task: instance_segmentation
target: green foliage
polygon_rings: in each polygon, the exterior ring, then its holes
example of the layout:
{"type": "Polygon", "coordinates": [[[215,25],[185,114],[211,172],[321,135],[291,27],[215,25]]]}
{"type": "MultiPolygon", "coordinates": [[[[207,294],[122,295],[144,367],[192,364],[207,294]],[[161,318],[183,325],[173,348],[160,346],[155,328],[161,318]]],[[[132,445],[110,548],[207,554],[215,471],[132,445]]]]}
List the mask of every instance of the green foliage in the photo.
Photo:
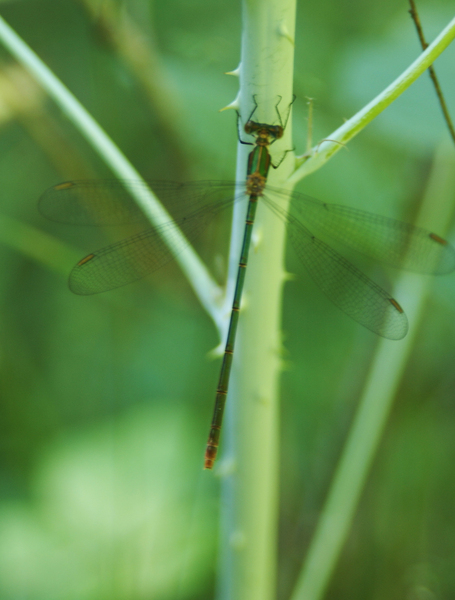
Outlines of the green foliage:
{"type": "MultiPolygon", "coordinates": [[[[2,50],[0,78],[0,175],[3,189],[0,211],[0,371],[1,403],[0,596],[9,600],[187,598],[211,598],[217,533],[215,482],[200,471],[218,368],[206,355],[218,343],[212,327],[175,265],[167,267],[147,280],[100,297],[72,297],[63,276],[75,261],[113,235],[45,222],[35,209],[42,190],[61,180],[112,176],[55,107],[2,50]],[[38,236],[35,256],[27,246],[32,234],[17,228],[14,245],[9,238],[16,222],[65,242],[67,255],[38,236]]],[[[128,2],[125,7],[153,59],[153,71],[137,68],[114,42],[103,20],[96,20],[83,3],[58,0],[25,1],[1,5],[3,16],[79,98],[144,176],[153,179],[232,179],[235,165],[236,131],[233,114],[216,112],[236,95],[238,82],[221,74],[238,66],[240,38],[240,5],[226,2],[128,2]]],[[[455,322],[455,278],[436,279],[394,409],[346,548],[334,577],[329,597],[356,599],[451,597],[454,592],[453,540],[455,536],[453,475],[455,322]]],[[[281,526],[279,598],[289,597],[324,500],[377,339],[331,306],[300,269],[290,251],[287,267],[299,276],[286,285],[283,322],[286,370],[283,375],[281,526]]],[[[315,141],[325,137],[398,75],[420,51],[405,4],[325,1],[301,5],[296,31],[296,95],[294,129],[297,153],[303,153],[306,145],[305,96],[315,97],[315,141]]],[[[316,197],[410,220],[425,189],[436,145],[448,137],[426,76],[404,95],[321,171],[306,179],[298,188],[316,197]]],[[[225,248],[217,242],[223,223],[200,240],[202,254],[211,270],[223,277],[225,248]]],[[[445,26],[449,3],[431,1],[420,17],[430,36],[445,26]]],[[[454,111],[453,47],[435,64],[450,108],[454,111]]],[[[386,286],[393,274],[363,266],[386,286]]]]}

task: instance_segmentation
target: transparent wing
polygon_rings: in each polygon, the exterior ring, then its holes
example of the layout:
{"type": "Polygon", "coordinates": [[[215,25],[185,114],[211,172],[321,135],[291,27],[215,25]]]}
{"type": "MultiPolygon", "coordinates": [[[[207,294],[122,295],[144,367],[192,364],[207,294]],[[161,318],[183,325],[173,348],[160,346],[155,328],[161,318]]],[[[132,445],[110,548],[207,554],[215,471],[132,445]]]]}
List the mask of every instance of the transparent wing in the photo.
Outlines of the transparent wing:
{"type": "Polygon", "coordinates": [[[319,288],[323,291],[332,302],[357,322],[379,335],[389,339],[396,340],[402,339],[408,331],[408,323],[406,315],[398,303],[390,295],[337,252],[322,241],[312,236],[300,226],[290,222],[288,229],[290,239],[298,256],[319,288]]]}
{"type": "Polygon", "coordinates": [[[388,265],[422,273],[445,274],[455,270],[455,250],[448,242],[437,235],[426,230],[407,223],[381,216],[357,209],[339,205],[324,203],[306,195],[295,192],[287,193],[282,190],[272,190],[277,197],[292,198],[290,214],[302,222],[319,235],[326,235],[365,255],[388,265]]]}
{"type": "Polygon", "coordinates": [[[188,246],[207,225],[214,216],[216,212],[206,212],[201,215],[194,216],[186,219],[185,223],[172,222],[162,227],[155,229],[149,229],[96,251],[82,259],[72,270],[69,277],[69,288],[75,293],[81,295],[95,294],[117,288],[142,278],[165,265],[188,246]],[[180,235],[183,230],[185,238],[180,235]],[[170,245],[165,239],[170,239],[170,245]]]}
{"type": "Polygon", "coordinates": [[[127,189],[132,187],[139,191],[152,189],[175,220],[183,219],[187,215],[210,206],[232,202],[233,197],[242,193],[246,185],[220,181],[202,181],[185,183],[158,181],[143,182],[139,181],[105,180],[80,180],[61,183],[46,190],[39,199],[38,207],[42,215],[53,221],[76,225],[112,225],[133,224],[147,222],[142,211],[127,189]]]}
{"type": "MultiPolygon", "coordinates": [[[[151,228],[88,255],[79,262],[70,273],[69,286],[74,293],[85,295],[102,292],[122,286],[137,280],[158,269],[170,261],[195,239],[216,215],[245,194],[245,186],[226,182],[213,182],[208,181],[187,184],[164,182],[150,184],[166,202],[166,207],[171,209],[175,220],[157,228],[151,228]]],[[[74,224],[104,224],[139,223],[144,222],[144,216],[120,180],[67,182],[49,189],[40,197],[39,207],[42,214],[53,220],[74,224]]],[[[139,181],[133,185],[143,186],[139,181]]]]}
{"type": "Polygon", "coordinates": [[[402,308],[394,298],[337,252],[321,240],[311,234],[308,229],[292,216],[268,198],[266,198],[266,203],[273,212],[286,222],[289,237],[297,255],[317,285],[335,305],[356,321],[378,335],[393,340],[403,339],[408,331],[408,323],[407,318],[402,308]]]}

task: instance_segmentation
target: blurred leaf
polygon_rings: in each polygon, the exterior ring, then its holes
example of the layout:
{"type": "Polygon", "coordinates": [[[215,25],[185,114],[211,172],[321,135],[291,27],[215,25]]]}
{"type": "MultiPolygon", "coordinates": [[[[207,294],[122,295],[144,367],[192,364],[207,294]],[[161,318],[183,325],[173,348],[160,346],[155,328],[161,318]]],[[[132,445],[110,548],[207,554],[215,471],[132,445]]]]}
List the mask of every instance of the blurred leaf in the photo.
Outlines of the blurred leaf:
{"type": "Polygon", "coordinates": [[[3,597],[63,598],[124,598],[129,600],[147,597],[174,598],[179,584],[184,583],[184,597],[188,597],[209,578],[213,567],[213,530],[216,526],[212,485],[201,494],[202,482],[194,485],[201,468],[201,448],[193,443],[190,413],[178,413],[170,409],[144,407],[132,410],[111,422],[89,427],[76,434],[62,436],[61,441],[52,444],[41,457],[34,477],[36,501],[32,503],[7,503],[0,506],[0,585],[3,597]]]}

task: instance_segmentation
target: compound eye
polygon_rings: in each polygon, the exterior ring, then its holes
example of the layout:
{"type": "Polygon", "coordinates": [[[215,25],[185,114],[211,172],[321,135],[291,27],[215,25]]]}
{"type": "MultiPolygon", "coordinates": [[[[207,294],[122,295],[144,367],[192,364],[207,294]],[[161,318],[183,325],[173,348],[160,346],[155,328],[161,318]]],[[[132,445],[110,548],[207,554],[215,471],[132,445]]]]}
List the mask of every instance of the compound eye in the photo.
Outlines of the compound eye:
{"type": "Polygon", "coordinates": [[[275,139],[278,139],[282,137],[284,132],[283,129],[283,127],[279,126],[275,126],[273,136],[274,134],[275,139]]]}
{"type": "Polygon", "coordinates": [[[252,133],[253,129],[253,125],[252,125],[251,121],[249,121],[245,124],[244,129],[245,133],[250,134],[252,133]]]}

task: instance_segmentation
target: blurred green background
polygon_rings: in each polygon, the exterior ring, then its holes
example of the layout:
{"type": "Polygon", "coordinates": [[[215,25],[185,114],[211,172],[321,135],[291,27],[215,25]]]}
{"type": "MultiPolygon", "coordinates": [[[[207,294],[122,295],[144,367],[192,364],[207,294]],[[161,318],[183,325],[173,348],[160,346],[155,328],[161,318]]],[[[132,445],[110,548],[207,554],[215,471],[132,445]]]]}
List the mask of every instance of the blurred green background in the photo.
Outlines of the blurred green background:
{"type": "MultiPolygon", "coordinates": [[[[66,277],[76,260],[102,245],[110,233],[46,222],[37,211],[37,199],[46,188],[65,179],[111,177],[111,173],[38,86],[4,50],[0,48],[0,301],[2,307],[0,321],[0,599],[5,600],[85,600],[206,599],[214,597],[218,519],[218,479],[200,469],[220,362],[208,356],[218,342],[215,330],[176,265],[170,265],[142,282],[99,296],[77,298],[68,291],[66,277]]],[[[167,180],[232,179],[235,171],[236,129],[233,112],[217,112],[237,96],[237,79],[222,74],[238,66],[241,31],[241,2],[199,0],[187,1],[14,0],[0,2],[0,13],[74,93],[146,178],[167,180]]],[[[418,334],[378,456],[327,598],[426,600],[455,597],[455,277],[435,278],[430,298],[418,334]]],[[[298,276],[286,285],[283,324],[286,369],[282,378],[282,462],[278,598],[288,598],[316,523],[378,339],[342,314],[314,286],[289,252],[288,269],[298,276]]],[[[306,148],[306,95],[315,99],[314,139],[323,139],[398,76],[420,51],[406,1],[300,1],[297,14],[294,127],[297,154],[306,148]]],[[[425,190],[437,148],[446,143],[448,160],[455,157],[427,74],[322,170],[301,183],[298,189],[320,198],[411,221],[425,190]]],[[[220,282],[224,279],[229,218],[204,234],[197,249],[220,282]]],[[[422,23],[430,41],[454,15],[452,1],[419,1],[422,23]]],[[[455,46],[435,63],[450,110],[455,113],[455,46]]],[[[395,273],[365,264],[374,278],[390,288],[395,273]]],[[[453,204],[455,189],[451,189],[446,201],[453,204]]],[[[455,242],[455,230],[446,236],[455,242]]]]}

